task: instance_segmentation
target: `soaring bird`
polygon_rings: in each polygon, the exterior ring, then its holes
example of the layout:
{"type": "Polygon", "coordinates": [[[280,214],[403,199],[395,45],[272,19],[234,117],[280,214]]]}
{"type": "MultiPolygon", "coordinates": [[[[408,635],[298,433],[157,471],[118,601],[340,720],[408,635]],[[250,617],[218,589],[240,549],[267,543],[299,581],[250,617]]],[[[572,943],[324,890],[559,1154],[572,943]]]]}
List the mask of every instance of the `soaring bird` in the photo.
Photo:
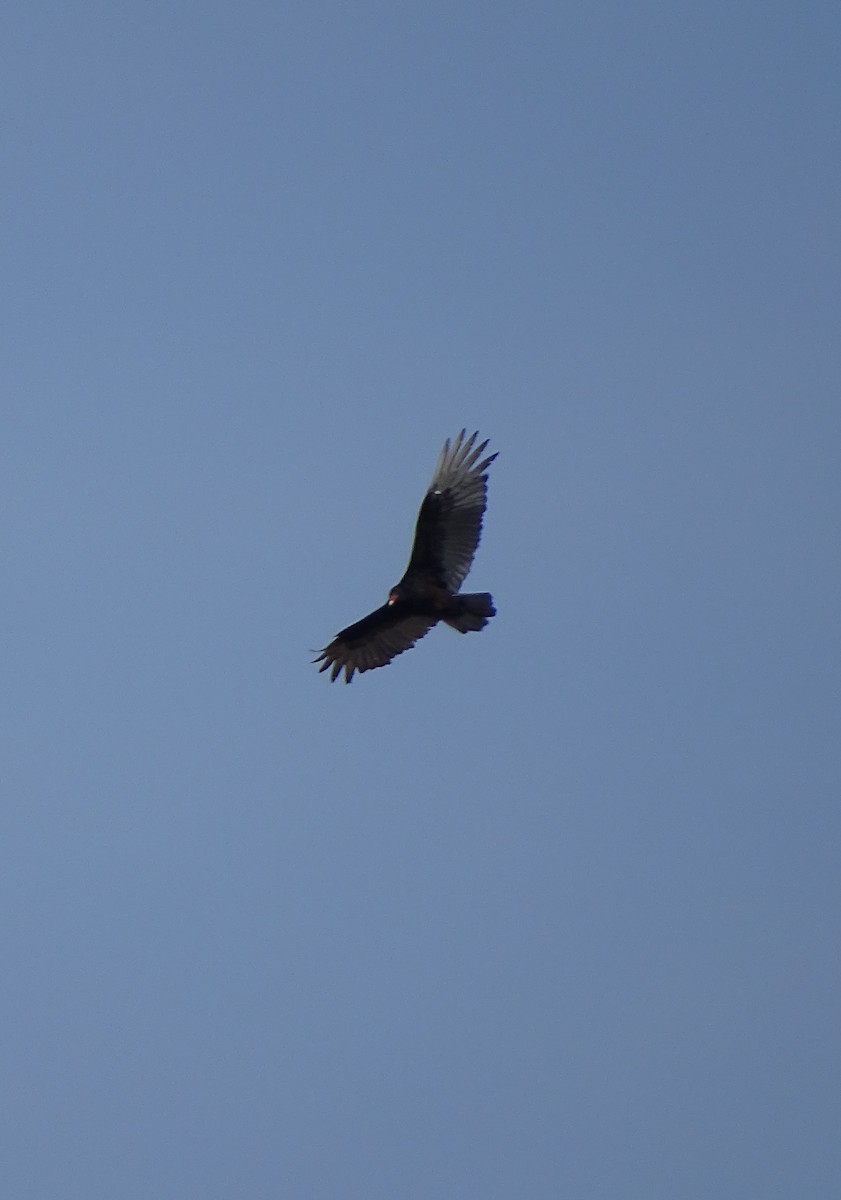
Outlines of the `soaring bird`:
{"type": "Polygon", "coordinates": [[[496,613],[490,593],[459,594],[459,589],[469,571],[480,539],[487,494],[487,469],[497,456],[496,452],[481,460],[489,441],[476,445],[478,431],[467,437],[464,429],[452,443],[447,439],[439,456],[431,482],[419,510],[409,564],[401,580],[390,590],[386,604],[340,632],[315,660],[321,672],[329,670],[332,682],[344,671],[347,684],[355,675],[385,665],[411,647],[441,620],[460,633],[481,630],[496,613]]]}

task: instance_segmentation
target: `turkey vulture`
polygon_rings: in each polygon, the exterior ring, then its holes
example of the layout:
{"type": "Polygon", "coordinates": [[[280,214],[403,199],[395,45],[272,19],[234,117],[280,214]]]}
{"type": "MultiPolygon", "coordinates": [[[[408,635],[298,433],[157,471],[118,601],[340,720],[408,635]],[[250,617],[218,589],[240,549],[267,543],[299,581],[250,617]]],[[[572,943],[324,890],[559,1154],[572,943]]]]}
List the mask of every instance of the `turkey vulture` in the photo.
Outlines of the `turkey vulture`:
{"type": "Polygon", "coordinates": [[[480,539],[487,489],[486,469],[498,455],[494,453],[479,462],[488,442],[477,444],[478,431],[468,438],[464,429],[451,444],[448,438],[438,459],[433,478],[419,510],[409,564],[401,580],[391,589],[386,604],[340,632],[313,662],[321,662],[320,673],[329,669],[334,682],[344,669],[347,684],[355,675],[387,664],[422,638],[440,620],[462,633],[481,630],[496,612],[490,593],[458,594],[458,590],[469,571],[480,539]]]}

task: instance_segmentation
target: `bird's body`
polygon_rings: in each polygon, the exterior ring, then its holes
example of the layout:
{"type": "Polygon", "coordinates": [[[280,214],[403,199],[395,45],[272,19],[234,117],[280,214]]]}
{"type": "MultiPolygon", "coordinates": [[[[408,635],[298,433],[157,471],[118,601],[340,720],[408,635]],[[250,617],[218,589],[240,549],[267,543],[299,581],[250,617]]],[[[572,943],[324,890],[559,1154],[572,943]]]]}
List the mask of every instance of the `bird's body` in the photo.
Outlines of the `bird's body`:
{"type": "Polygon", "coordinates": [[[432,481],[419,510],[410,561],[402,579],[391,590],[386,604],[339,633],[317,658],[321,671],[330,670],[334,682],[343,669],[348,684],[354,675],[384,665],[409,648],[441,620],[460,632],[479,631],[495,613],[492,598],[488,593],[459,594],[458,589],[468,573],[480,539],[487,492],[486,469],[497,456],[493,454],[479,462],[488,441],[475,445],[478,432],[467,438],[465,429],[452,443],[448,440],[441,451],[432,481]]]}

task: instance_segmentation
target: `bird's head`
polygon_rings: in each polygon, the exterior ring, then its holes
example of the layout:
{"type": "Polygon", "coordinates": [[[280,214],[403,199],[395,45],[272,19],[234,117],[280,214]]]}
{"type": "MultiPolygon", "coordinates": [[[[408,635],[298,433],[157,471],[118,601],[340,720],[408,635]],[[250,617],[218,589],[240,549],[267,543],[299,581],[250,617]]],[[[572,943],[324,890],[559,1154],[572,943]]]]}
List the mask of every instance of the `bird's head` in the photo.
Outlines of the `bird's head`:
{"type": "Polygon", "coordinates": [[[395,585],[390,591],[387,602],[388,606],[392,606],[399,601],[403,599],[403,595],[402,590],[399,585],[395,585]]]}

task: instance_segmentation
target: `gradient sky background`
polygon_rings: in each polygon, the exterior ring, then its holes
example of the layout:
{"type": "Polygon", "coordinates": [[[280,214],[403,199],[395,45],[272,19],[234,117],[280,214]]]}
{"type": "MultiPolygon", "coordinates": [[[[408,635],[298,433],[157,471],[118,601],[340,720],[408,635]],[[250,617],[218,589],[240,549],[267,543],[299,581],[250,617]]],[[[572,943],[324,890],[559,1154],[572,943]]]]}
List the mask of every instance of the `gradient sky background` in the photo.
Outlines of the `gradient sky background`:
{"type": "Polygon", "coordinates": [[[313,3],[5,4],[0,41],[2,136],[2,708],[0,1191],[11,1200],[338,1197],[354,1200],[831,1198],[841,1191],[841,681],[839,669],[841,10],[836,3],[313,3]],[[500,614],[483,633],[462,638],[442,627],[388,668],[333,687],[309,662],[337,630],[381,603],[406,564],[414,518],[443,439],[477,427],[496,451],[483,544],[467,587],[493,591],[500,614]]]}

